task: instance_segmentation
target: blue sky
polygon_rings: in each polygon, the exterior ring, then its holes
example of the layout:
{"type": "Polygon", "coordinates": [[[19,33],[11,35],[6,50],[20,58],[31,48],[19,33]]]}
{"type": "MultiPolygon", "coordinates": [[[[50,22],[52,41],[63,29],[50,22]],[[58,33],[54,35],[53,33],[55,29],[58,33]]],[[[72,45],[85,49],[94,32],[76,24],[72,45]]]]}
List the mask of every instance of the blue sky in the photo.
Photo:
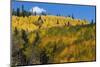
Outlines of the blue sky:
{"type": "Polygon", "coordinates": [[[12,1],[12,9],[13,7],[16,11],[17,8],[21,8],[21,5],[24,5],[24,9],[28,11],[34,7],[37,6],[46,10],[46,12],[54,15],[60,14],[64,16],[72,15],[72,13],[74,17],[78,19],[85,19],[89,21],[91,21],[93,19],[95,22],[95,8],[97,7],[93,6],[87,6],[77,5],[65,4],[61,4],[47,3],[43,3],[37,2],[39,3],[35,2],[27,2],[23,1],[25,2],[14,1],[13,3],[12,1]]]}

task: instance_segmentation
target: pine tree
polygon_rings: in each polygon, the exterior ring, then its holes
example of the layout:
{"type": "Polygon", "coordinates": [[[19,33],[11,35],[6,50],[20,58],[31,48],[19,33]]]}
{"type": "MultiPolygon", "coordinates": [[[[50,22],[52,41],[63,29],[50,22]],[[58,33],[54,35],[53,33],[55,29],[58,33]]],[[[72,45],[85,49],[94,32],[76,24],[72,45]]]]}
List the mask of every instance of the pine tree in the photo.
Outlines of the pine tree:
{"type": "Polygon", "coordinates": [[[35,17],[37,15],[35,11],[34,13],[35,17]]]}
{"type": "Polygon", "coordinates": [[[22,16],[24,17],[25,16],[24,5],[22,5],[22,16]]]}
{"type": "Polygon", "coordinates": [[[18,52],[17,57],[18,61],[18,65],[28,65],[29,64],[29,60],[28,60],[23,52],[23,49],[20,49],[18,52]]]}
{"type": "Polygon", "coordinates": [[[72,13],[72,19],[74,19],[74,15],[72,13]]]}
{"type": "Polygon", "coordinates": [[[40,33],[36,32],[36,36],[35,39],[34,44],[35,46],[38,42],[40,38],[39,34],[40,33]]]}
{"type": "Polygon", "coordinates": [[[14,32],[15,34],[16,36],[18,33],[18,31],[16,27],[15,28],[14,32]]]}
{"type": "Polygon", "coordinates": [[[17,8],[17,16],[20,16],[20,8],[17,8]]]}
{"type": "Polygon", "coordinates": [[[41,50],[40,57],[40,63],[43,64],[47,64],[49,60],[49,57],[47,55],[45,50],[43,50],[42,52],[41,50]]]}
{"type": "Polygon", "coordinates": [[[92,25],[94,22],[92,18],[91,23],[92,25]]]}
{"type": "Polygon", "coordinates": [[[12,10],[12,15],[15,15],[16,17],[16,12],[14,8],[12,10]]]}
{"type": "Polygon", "coordinates": [[[40,14],[46,16],[46,14],[47,13],[43,12],[40,14]]]}
{"type": "Polygon", "coordinates": [[[22,39],[23,39],[25,43],[22,45],[24,45],[24,49],[27,47],[28,41],[27,35],[25,31],[23,29],[22,31],[22,39]]]}

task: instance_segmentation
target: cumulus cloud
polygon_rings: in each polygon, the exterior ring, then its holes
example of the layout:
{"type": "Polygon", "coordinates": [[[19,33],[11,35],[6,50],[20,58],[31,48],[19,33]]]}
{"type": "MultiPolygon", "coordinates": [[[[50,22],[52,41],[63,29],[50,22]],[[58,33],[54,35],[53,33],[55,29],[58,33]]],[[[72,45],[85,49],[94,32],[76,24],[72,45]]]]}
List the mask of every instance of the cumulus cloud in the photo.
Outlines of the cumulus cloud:
{"type": "Polygon", "coordinates": [[[43,13],[41,12],[46,12],[46,10],[37,6],[33,7],[32,7],[30,11],[31,12],[34,14],[34,13],[39,14],[43,13]]]}

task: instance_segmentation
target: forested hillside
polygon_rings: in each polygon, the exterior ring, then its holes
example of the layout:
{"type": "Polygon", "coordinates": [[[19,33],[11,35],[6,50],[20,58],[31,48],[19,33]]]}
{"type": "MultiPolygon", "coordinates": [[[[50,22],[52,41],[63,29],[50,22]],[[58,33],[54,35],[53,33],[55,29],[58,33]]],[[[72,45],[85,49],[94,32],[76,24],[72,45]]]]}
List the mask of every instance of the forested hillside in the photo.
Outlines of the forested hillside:
{"type": "Polygon", "coordinates": [[[38,15],[34,16],[26,16],[24,17],[12,16],[12,58],[13,56],[12,60],[14,65],[22,65],[39,64],[57,63],[71,62],[84,61],[94,61],[96,56],[95,55],[96,46],[95,42],[96,36],[95,36],[96,34],[95,23],[91,23],[85,20],[77,19],[70,17],[59,16],[47,15],[46,16],[42,15],[38,15]]]}

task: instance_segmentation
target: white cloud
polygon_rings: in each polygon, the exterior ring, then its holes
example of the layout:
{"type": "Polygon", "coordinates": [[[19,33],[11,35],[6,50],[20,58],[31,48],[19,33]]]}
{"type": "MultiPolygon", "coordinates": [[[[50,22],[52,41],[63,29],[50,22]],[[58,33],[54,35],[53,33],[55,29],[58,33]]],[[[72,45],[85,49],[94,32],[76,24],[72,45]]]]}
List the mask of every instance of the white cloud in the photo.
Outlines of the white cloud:
{"type": "Polygon", "coordinates": [[[33,7],[32,7],[30,11],[33,13],[37,12],[35,13],[37,14],[41,14],[42,12],[46,12],[46,10],[37,6],[33,7]]]}

